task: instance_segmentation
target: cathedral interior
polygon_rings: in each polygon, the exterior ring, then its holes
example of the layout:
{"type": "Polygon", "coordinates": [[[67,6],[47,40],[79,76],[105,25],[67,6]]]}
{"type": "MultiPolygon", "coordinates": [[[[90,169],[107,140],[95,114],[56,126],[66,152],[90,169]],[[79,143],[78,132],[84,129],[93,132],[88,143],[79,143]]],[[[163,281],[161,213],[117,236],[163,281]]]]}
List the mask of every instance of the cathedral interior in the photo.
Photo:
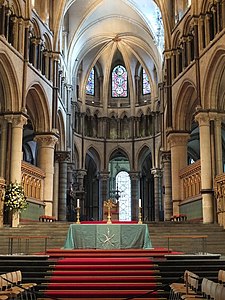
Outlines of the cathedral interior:
{"type": "Polygon", "coordinates": [[[1,197],[0,204],[1,226],[9,222],[8,212],[4,205],[4,190],[9,183],[18,182],[23,186],[29,205],[19,216],[22,221],[37,221],[40,215],[54,216],[58,221],[73,221],[78,198],[80,204],[81,218],[85,220],[101,220],[105,218],[104,201],[111,199],[119,206],[114,217],[119,220],[137,220],[139,205],[142,210],[143,221],[169,221],[173,215],[184,215],[190,220],[225,225],[225,76],[225,0],[37,0],[0,0],[0,185],[1,197]]]}

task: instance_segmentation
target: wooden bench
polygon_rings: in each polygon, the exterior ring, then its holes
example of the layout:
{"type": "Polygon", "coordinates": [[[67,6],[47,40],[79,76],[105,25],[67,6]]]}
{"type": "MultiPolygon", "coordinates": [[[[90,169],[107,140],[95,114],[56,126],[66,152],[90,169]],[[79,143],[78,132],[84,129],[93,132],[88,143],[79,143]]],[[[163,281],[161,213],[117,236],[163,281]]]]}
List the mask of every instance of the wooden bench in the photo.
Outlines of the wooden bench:
{"type": "Polygon", "coordinates": [[[56,221],[56,217],[52,216],[45,215],[41,215],[40,217],[39,215],[39,221],[46,222],[55,222],[56,221]]]}
{"type": "Polygon", "coordinates": [[[175,222],[186,221],[187,220],[187,216],[184,214],[179,214],[171,216],[170,221],[175,222]]]}

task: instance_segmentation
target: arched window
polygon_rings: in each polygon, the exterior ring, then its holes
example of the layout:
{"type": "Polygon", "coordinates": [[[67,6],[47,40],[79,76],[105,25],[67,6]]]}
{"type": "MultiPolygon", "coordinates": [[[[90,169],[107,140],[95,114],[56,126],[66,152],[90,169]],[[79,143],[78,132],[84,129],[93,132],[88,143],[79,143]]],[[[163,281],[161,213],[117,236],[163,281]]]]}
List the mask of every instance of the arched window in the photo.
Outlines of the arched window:
{"type": "Polygon", "coordinates": [[[95,92],[95,71],[93,67],[89,75],[88,80],[86,87],[86,94],[89,95],[94,96],[95,92]]]}
{"type": "Polygon", "coordinates": [[[117,174],[116,179],[116,187],[117,185],[119,192],[120,190],[119,207],[119,220],[122,221],[130,221],[131,219],[131,183],[129,174],[125,171],[121,171],[117,174]]]}
{"type": "Polygon", "coordinates": [[[142,91],[143,95],[150,94],[151,92],[151,88],[148,76],[145,70],[143,68],[142,71],[142,91]]]}
{"type": "Polygon", "coordinates": [[[115,67],[112,72],[112,97],[126,97],[128,96],[128,92],[127,91],[128,89],[127,84],[128,86],[127,79],[127,73],[126,69],[121,65],[119,65],[115,67]]]}

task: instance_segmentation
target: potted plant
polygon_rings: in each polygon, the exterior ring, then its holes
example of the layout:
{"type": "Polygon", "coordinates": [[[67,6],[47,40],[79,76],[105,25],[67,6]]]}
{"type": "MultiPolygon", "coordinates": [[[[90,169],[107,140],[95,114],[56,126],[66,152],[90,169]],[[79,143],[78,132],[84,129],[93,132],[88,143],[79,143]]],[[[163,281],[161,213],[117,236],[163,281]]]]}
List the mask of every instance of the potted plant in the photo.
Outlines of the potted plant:
{"type": "Polygon", "coordinates": [[[19,223],[19,213],[23,210],[25,210],[28,206],[28,202],[27,202],[23,187],[20,183],[14,182],[16,183],[10,183],[10,184],[6,186],[4,198],[4,202],[6,209],[8,209],[12,214],[12,227],[17,227],[19,223]]]}

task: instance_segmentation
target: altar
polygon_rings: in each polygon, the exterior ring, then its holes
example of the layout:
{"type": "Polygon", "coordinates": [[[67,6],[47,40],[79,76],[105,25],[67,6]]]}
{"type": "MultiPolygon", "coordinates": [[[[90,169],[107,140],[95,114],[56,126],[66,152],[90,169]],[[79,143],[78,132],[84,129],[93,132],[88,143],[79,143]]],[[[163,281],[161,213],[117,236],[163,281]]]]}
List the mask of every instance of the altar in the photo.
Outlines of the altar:
{"type": "Polygon", "coordinates": [[[64,249],[81,249],[85,248],[94,249],[118,249],[139,248],[148,249],[152,248],[148,227],[146,224],[71,224],[69,228],[64,246],[64,249]]]}

